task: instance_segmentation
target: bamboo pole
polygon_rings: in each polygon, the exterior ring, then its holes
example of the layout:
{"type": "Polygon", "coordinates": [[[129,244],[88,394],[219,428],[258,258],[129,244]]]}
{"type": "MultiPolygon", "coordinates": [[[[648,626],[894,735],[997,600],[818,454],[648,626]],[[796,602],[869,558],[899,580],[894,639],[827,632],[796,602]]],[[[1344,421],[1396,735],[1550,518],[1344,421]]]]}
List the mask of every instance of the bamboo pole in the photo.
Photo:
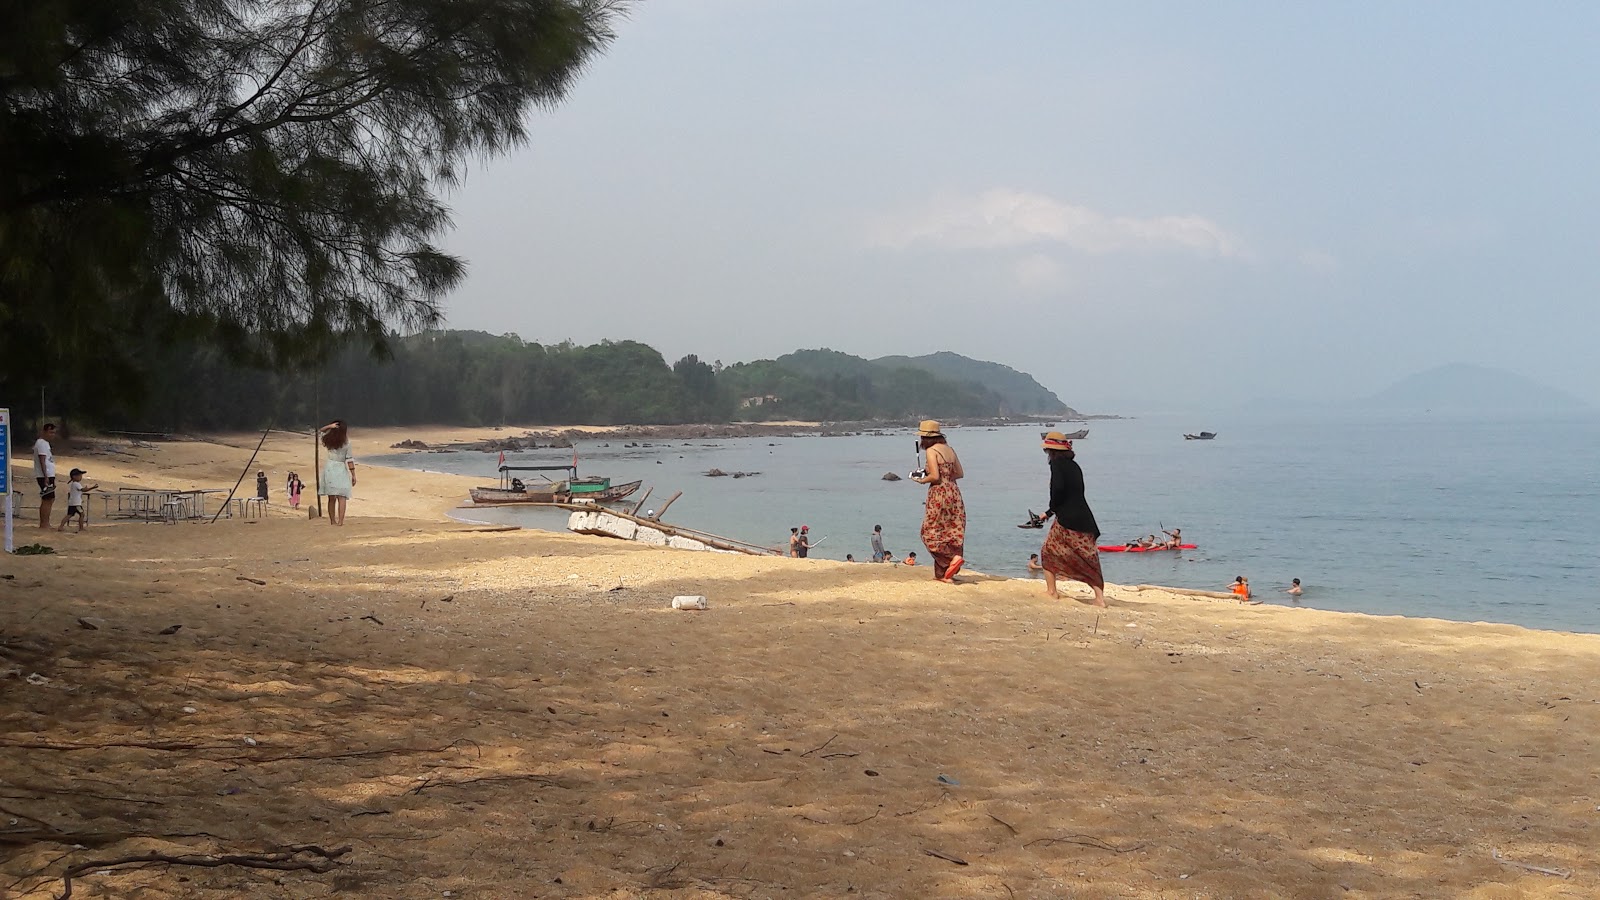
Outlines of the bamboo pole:
{"type": "Polygon", "coordinates": [[[665,513],[667,509],[677,499],[682,496],[683,492],[678,491],[662,505],[660,509],[656,511],[654,515],[650,517],[653,520],[659,522],[659,520],[665,513]]]}
{"type": "Polygon", "coordinates": [[[637,515],[640,509],[643,508],[645,503],[646,503],[653,492],[653,487],[647,489],[643,498],[636,504],[635,504],[630,512],[631,515],[637,515]]]}
{"type": "Polygon", "coordinates": [[[227,509],[239,486],[248,473],[272,429],[269,424],[262,436],[234,487],[230,492],[210,521],[210,524],[214,524],[223,511],[227,509]]]}

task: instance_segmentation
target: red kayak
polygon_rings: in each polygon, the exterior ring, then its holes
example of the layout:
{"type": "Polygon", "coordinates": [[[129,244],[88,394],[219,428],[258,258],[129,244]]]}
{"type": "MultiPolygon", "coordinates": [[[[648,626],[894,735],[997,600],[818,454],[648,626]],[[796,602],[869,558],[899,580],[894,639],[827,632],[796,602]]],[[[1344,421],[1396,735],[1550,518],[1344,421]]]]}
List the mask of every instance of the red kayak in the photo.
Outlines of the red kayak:
{"type": "Polygon", "coordinates": [[[1118,553],[1122,552],[1133,553],[1139,553],[1198,549],[1196,544],[1182,544],[1177,548],[1158,546],[1149,548],[1139,547],[1129,547],[1122,545],[1099,546],[1098,551],[1108,553],[1118,553]]]}

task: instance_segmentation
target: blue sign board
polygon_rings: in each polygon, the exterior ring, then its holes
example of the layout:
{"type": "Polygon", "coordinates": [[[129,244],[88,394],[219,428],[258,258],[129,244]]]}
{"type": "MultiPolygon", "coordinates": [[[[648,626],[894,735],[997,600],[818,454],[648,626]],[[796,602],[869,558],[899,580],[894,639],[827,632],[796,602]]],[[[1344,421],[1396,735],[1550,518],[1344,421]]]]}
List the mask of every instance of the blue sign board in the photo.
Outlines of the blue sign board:
{"type": "Polygon", "coordinates": [[[9,410],[0,409],[0,495],[6,495],[9,491],[10,440],[9,435],[9,410]]]}

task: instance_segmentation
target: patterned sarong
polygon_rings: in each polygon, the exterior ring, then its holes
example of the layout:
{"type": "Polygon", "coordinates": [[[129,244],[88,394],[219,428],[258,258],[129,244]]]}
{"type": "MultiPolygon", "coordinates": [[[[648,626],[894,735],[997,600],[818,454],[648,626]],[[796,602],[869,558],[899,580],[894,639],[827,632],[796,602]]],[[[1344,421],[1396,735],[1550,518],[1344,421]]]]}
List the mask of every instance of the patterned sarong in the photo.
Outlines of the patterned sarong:
{"type": "Polygon", "coordinates": [[[921,538],[932,557],[935,578],[942,579],[953,558],[963,554],[966,517],[963,498],[955,481],[942,481],[930,484],[926,501],[924,522],[921,529],[921,538]]]}
{"type": "Polygon", "coordinates": [[[1088,533],[1069,530],[1057,523],[1053,523],[1041,550],[1041,563],[1044,568],[1058,577],[1080,582],[1103,590],[1104,582],[1099,555],[1094,536],[1088,533]]]}

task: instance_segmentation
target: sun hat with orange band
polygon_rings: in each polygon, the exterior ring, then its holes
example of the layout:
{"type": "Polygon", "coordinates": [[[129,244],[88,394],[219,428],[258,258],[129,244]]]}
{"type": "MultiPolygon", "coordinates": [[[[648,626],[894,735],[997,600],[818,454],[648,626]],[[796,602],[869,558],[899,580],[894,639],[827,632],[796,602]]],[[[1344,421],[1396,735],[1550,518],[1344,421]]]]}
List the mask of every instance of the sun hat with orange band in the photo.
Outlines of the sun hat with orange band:
{"type": "Polygon", "coordinates": [[[1072,441],[1068,440],[1063,433],[1056,431],[1052,431],[1042,435],[1042,448],[1048,450],[1072,450],[1073,446],[1072,441]]]}

